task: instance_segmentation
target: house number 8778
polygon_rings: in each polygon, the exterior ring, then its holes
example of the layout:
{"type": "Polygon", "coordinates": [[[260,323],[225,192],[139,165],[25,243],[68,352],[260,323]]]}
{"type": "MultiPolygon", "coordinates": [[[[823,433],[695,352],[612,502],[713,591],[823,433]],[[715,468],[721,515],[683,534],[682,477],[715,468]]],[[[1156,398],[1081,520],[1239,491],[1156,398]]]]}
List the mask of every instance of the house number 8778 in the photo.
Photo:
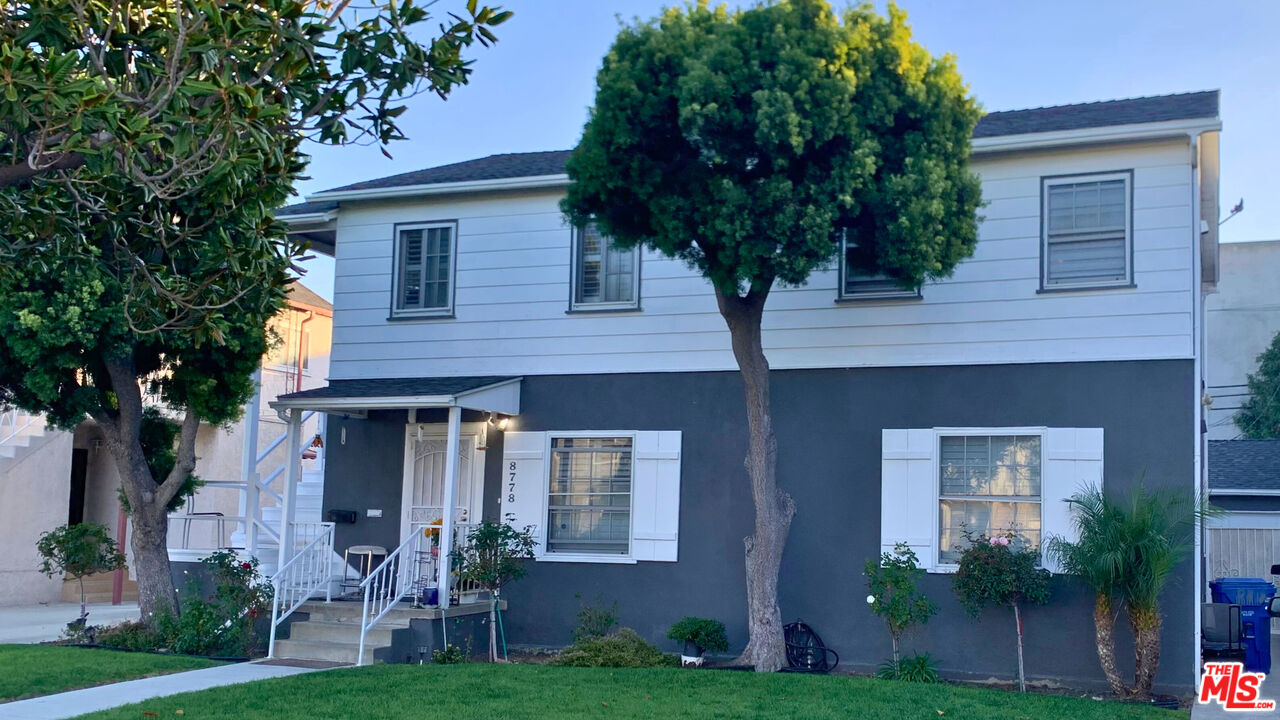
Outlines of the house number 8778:
{"type": "Polygon", "coordinates": [[[516,499],[515,492],[514,492],[516,485],[516,471],[517,463],[514,461],[510,461],[508,468],[508,488],[507,503],[514,503],[516,499]]]}

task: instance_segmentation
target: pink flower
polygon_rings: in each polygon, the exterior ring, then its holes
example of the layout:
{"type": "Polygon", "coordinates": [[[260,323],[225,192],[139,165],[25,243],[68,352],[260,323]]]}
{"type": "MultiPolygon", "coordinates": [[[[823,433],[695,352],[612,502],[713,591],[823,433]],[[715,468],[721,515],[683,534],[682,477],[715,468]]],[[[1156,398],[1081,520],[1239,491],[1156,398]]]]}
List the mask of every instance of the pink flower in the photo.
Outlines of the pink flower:
{"type": "Polygon", "coordinates": [[[989,540],[989,544],[996,546],[1007,546],[1011,543],[1008,537],[990,537],[989,540]]]}

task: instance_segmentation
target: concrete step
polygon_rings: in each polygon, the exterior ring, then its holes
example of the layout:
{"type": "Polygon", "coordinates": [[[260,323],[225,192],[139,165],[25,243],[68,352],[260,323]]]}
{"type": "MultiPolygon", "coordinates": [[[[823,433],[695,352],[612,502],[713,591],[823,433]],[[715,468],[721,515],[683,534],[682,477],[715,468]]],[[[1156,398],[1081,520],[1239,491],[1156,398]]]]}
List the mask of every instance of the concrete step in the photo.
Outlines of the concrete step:
{"type": "MultiPolygon", "coordinates": [[[[358,622],[340,622],[312,619],[302,622],[293,622],[290,627],[290,640],[309,642],[344,643],[358,642],[360,634],[360,626],[358,622]]],[[[390,646],[392,639],[392,631],[408,625],[380,623],[365,634],[369,647],[376,646],[381,647],[390,646]]]]}
{"type": "MultiPolygon", "coordinates": [[[[363,615],[363,603],[351,601],[335,601],[327,603],[313,600],[303,604],[298,611],[308,613],[310,620],[337,624],[352,625],[358,629],[363,615]]],[[[437,613],[430,609],[415,609],[403,602],[400,607],[390,610],[379,623],[378,627],[407,627],[411,619],[438,617],[437,613]]]]}
{"type": "MultiPolygon", "coordinates": [[[[275,656],[281,658],[322,661],[355,665],[359,657],[358,635],[356,640],[351,642],[340,642],[310,641],[287,639],[276,640],[275,656]]],[[[374,650],[380,647],[370,643],[365,646],[365,664],[372,664],[374,650]]]]}

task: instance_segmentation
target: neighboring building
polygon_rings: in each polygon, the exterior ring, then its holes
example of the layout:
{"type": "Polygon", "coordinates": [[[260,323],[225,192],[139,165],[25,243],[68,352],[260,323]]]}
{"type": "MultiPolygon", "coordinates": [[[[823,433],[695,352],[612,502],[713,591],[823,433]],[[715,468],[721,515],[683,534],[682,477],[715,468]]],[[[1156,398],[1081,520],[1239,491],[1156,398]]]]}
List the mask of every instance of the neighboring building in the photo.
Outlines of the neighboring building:
{"type": "Polygon", "coordinates": [[[1211,440],[1227,440],[1244,437],[1233,419],[1248,396],[1247,376],[1257,371],[1257,359],[1280,331],[1280,239],[1261,242],[1223,243],[1220,250],[1220,280],[1216,292],[1206,298],[1206,333],[1207,391],[1212,400],[1207,416],[1208,435],[1211,440]]]}
{"type": "MultiPolygon", "coordinates": [[[[1208,534],[1208,577],[1263,577],[1275,582],[1276,578],[1270,571],[1273,564],[1280,564],[1280,439],[1262,440],[1210,440],[1208,456],[1208,476],[1211,502],[1224,513],[1210,520],[1208,534]]],[[[1273,625],[1273,632],[1280,633],[1280,626],[1273,625]]]]}
{"type": "MultiPolygon", "coordinates": [[[[953,596],[949,577],[961,528],[1016,531],[1031,541],[1073,533],[1063,498],[1092,483],[1122,496],[1138,483],[1191,490],[1200,486],[1202,297],[1216,279],[1218,95],[1206,92],[988,114],[975,130],[973,162],[987,200],[976,253],[950,276],[909,293],[845,271],[839,260],[798,288],[777,288],[764,315],[764,345],[771,364],[779,483],[797,502],[779,589],[784,621],[804,618],[851,668],[871,669],[890,654],[882,623],[865,609],[863,564],[900,541],[912,545],[929,574],[922,586],[941,611],[910,643],[954,677],[1010,676],[1014,649],[1004,613],[969,619],[953,596]]],[[[564,151],[487,157],[324,191],[281,214],[316,244],[336,248],[335,334],[329,387],[284,396],[274,408],[329,412],[323,508],[354,511],[355,522],[337,524],[335,549],[371,543],[393,549],[433,524],[501,518],[534,528],[540,548],[528,576],[504,590],[506,638],[516,644],[555,646],[568,643],[581,598],[617,601],[620,621],[665,647],[664,630],[685,614],[723,619],[735,650],[746,642],[743,542],[753,523],[744,465],[747,438],[740,379],[710,285],[683,263],[645,250],[620,250],[592,230],[567,226],[558,206],[567,185],[564,151]]],[[[1029,676],[1075,685],[1101,684],[1093,637],[1091,593],[1059,576],[1050,605],[1026,609],[1029,676]]],[[[1189,689],[1198,660],[1198,558],[1179,567],[1164,601],[1164,659],[1157,686],[1189,689]]]]}
{"type": "MultiPolygon", "coordinates": [[[[41,417],[13,410],[0,414],[0,525],[6,529],[0,536],[0,605],[44,603],[78,599],[78,591],[60,578],[47,578],[38,571],[39,558],[35,548],[39,535],[63,523],[96,522],[106,525],[130,557],[127,520],[120,507],[118,492],[120,483],[114,462],[103,446],[102,431],[90,420],[70,432],[47,429],[41,417]]],[[[198,433],[196,474],[208,483],[171,522],[170,544],[175,560],[207,556],[209,548],[231,547],[239,509],[236,485],[240,480],[245,419],[227,428],[203,426],[198,433]]],[[[263,363],[262,392],[265,399],[322,385],[327,378],[332,327],[332,306],[300,283],[292,284],[288,298],[289,307],[271,322],[283,342],[263,363]]],[[[101,577],[89,581],[91,602],[109,602],[115,596],[112,577],[101,577]]],[[[264,407],[260,430],[263,447],[283,431],[284,423],[264,407]]],[[[136,584],[124,577],[119,599],[136,600],[136,584]]],[[[263,462],[284,463],[285,451],[282,446],[263,462]]]]}

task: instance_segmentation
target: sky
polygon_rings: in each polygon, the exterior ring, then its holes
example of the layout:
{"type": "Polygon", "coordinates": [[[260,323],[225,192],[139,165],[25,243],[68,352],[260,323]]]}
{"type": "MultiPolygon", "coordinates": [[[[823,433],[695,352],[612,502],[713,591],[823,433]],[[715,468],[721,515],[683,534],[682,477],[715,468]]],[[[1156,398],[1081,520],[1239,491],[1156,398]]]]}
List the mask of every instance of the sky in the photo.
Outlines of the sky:
{"type": "MultiPolygon", "coordinates": [[[[934,54],[951,53],[975,97],[988,112],[1211,89],[1222,90],[1221,201],[1223,216],[1242,197],[1246,210],[1221,227],[1223,242],[1280,239],[1280,132],[1280,1],[1238,0],[1210,3],[1203,0],[1074,0],[1070,3],[1017,0],[901,0],[916,38],[934,54]]],[[[476,47],[473,80],[442,101],[432,95],[413,98],[400,124],[408,139],[389,146],[390,160],[375,147],[311,147],[310,179],[298,183],[299,196],[354,182],[500,153],[573,148],[593,99],[595,75],[622,19],[651,18],[673,3],[661,0],[492,0],[516,14],[496,31],[500,41],[491,48],[476,47]]],[[[332,300],[333,262],[321,256],[309,262],[305,284],[332,300]]],[[[461,8],[463,0],[437,0],[432,12],[461,8]]]]}

